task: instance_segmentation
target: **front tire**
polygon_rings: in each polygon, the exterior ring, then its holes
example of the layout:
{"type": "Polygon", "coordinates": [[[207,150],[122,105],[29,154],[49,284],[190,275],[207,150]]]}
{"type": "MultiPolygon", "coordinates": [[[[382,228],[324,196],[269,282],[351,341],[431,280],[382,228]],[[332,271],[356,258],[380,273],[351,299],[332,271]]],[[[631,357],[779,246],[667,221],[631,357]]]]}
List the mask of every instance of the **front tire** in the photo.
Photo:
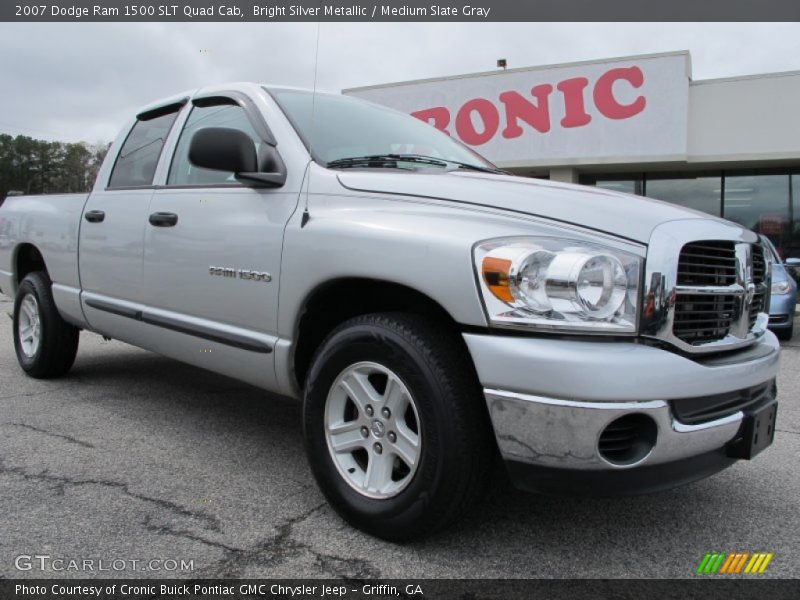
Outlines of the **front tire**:
{"type": "Polygon", "coordinates": [[[426,536],[454,522],[479,500],[485,489],[496,452],[479,383],[467,351],[456,332],[429,319],[395,312],[359,316],[339,326],[323,343],[314,358],[307,381],[304,403],[304,430],[306,449],[312,471],[321,489],[333,508],[351,524],[373,535],[396,542],[426,536]]]}
{"type": "Polygon", "coordinates": [[[73,365],[77,351],[79,339],[79,330],[62,319],[55,305],[52,294],[50,278],[43,272],[35,272],[27,275],[20,284],[15,299],[13,322],[13,331],[16,355],[21,368],[31,377],[44,379],[60,377],[67,373],[73,365]]]}

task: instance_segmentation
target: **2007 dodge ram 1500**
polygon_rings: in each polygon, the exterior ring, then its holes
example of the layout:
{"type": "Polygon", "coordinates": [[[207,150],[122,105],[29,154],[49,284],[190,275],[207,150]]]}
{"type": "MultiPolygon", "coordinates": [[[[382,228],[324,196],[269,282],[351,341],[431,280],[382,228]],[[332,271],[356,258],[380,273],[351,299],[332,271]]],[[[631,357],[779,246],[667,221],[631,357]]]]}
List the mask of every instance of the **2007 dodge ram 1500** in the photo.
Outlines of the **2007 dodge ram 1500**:
{"type": "Polygon", "coordinates": [[[319,486],[340,515],[363,530],[393,540],[415,538],[449,524],[479,498],[499,455],[516,485],[536,490],[612,494],[652,491],[699,479],[752,456],[771,443],[774,433],[779,345],[767,326],[771,259],[755,234],[735,224],[669,204],[603,190],[509,176],[463,145],[413,117],[352,98],[253,84],[234,84],[178,95],[143,109],[114,142],[90,195],[12,196],[0,208],[0,290],[14,297],[14,340],[20,365],[31,377],[64,376],[74,362],[80,330],[94,331],[303,401],[305,449],[319,486]]]}

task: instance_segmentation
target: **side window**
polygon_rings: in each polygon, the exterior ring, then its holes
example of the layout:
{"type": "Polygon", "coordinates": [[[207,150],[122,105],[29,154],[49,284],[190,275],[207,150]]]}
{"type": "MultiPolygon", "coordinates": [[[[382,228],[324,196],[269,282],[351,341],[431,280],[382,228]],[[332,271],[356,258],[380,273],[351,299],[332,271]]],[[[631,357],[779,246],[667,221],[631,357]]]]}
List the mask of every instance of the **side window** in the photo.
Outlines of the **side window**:
{"type": "Polygon", "coordinates": [[[158,114],[150,118],[144,118],[137,121],[122,146],[111,175],[108,187],[148,186],[152,184],[159,157],[166,139],[181,107],[175,107],[170,112],[158,114]]]}
{"type": "Polygon", "coordinates": [[[195,106],[189,116],[181,133],[174,155],[167,182],[168,185],[208,185],[230,183],[235,183],[234,173],[196,167],[190,163],[188,158],[189,146],[195,132],[206,127],[221,127],[237,129],[242,131],[252,138],[258,151],[262,142],[249,120],[244,109],[234,104],[217,104],[209,106],[195,106]]]}

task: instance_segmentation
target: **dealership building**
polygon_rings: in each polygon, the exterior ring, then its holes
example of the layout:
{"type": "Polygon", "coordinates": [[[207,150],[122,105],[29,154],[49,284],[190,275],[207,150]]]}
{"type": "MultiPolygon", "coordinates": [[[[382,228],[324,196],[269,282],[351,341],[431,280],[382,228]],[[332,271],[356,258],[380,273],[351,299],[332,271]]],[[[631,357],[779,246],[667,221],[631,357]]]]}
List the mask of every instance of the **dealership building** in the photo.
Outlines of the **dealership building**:
{"type": "Polygon", "coordinates": [[[680,52],[496,71],[350,89],[343,92],[408,112],[466,143],[497,165],[520,175],[593,185],[665,200],[733,220],[770,237],[783,257],[800,257],[800,71],[697,81],[692,79],[690,52],[680,52]]]}

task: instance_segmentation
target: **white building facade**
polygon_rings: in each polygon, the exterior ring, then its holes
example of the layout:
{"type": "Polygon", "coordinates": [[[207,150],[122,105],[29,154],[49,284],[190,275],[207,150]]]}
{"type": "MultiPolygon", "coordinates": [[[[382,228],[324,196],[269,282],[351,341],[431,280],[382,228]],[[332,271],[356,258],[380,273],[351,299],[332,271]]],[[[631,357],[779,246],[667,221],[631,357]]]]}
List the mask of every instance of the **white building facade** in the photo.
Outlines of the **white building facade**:
{"type": "Polygon", "coordinates": [[[408,112],[462,141],[499,166],[522,175],[605,187],[674,202],[729,219],[769,236],[783,256],[800,258],[800,71],[701,81],[692,81],[690,54],[685,51],[548,66],[505,70],[344,90],[348,94],[408,112]]]}

